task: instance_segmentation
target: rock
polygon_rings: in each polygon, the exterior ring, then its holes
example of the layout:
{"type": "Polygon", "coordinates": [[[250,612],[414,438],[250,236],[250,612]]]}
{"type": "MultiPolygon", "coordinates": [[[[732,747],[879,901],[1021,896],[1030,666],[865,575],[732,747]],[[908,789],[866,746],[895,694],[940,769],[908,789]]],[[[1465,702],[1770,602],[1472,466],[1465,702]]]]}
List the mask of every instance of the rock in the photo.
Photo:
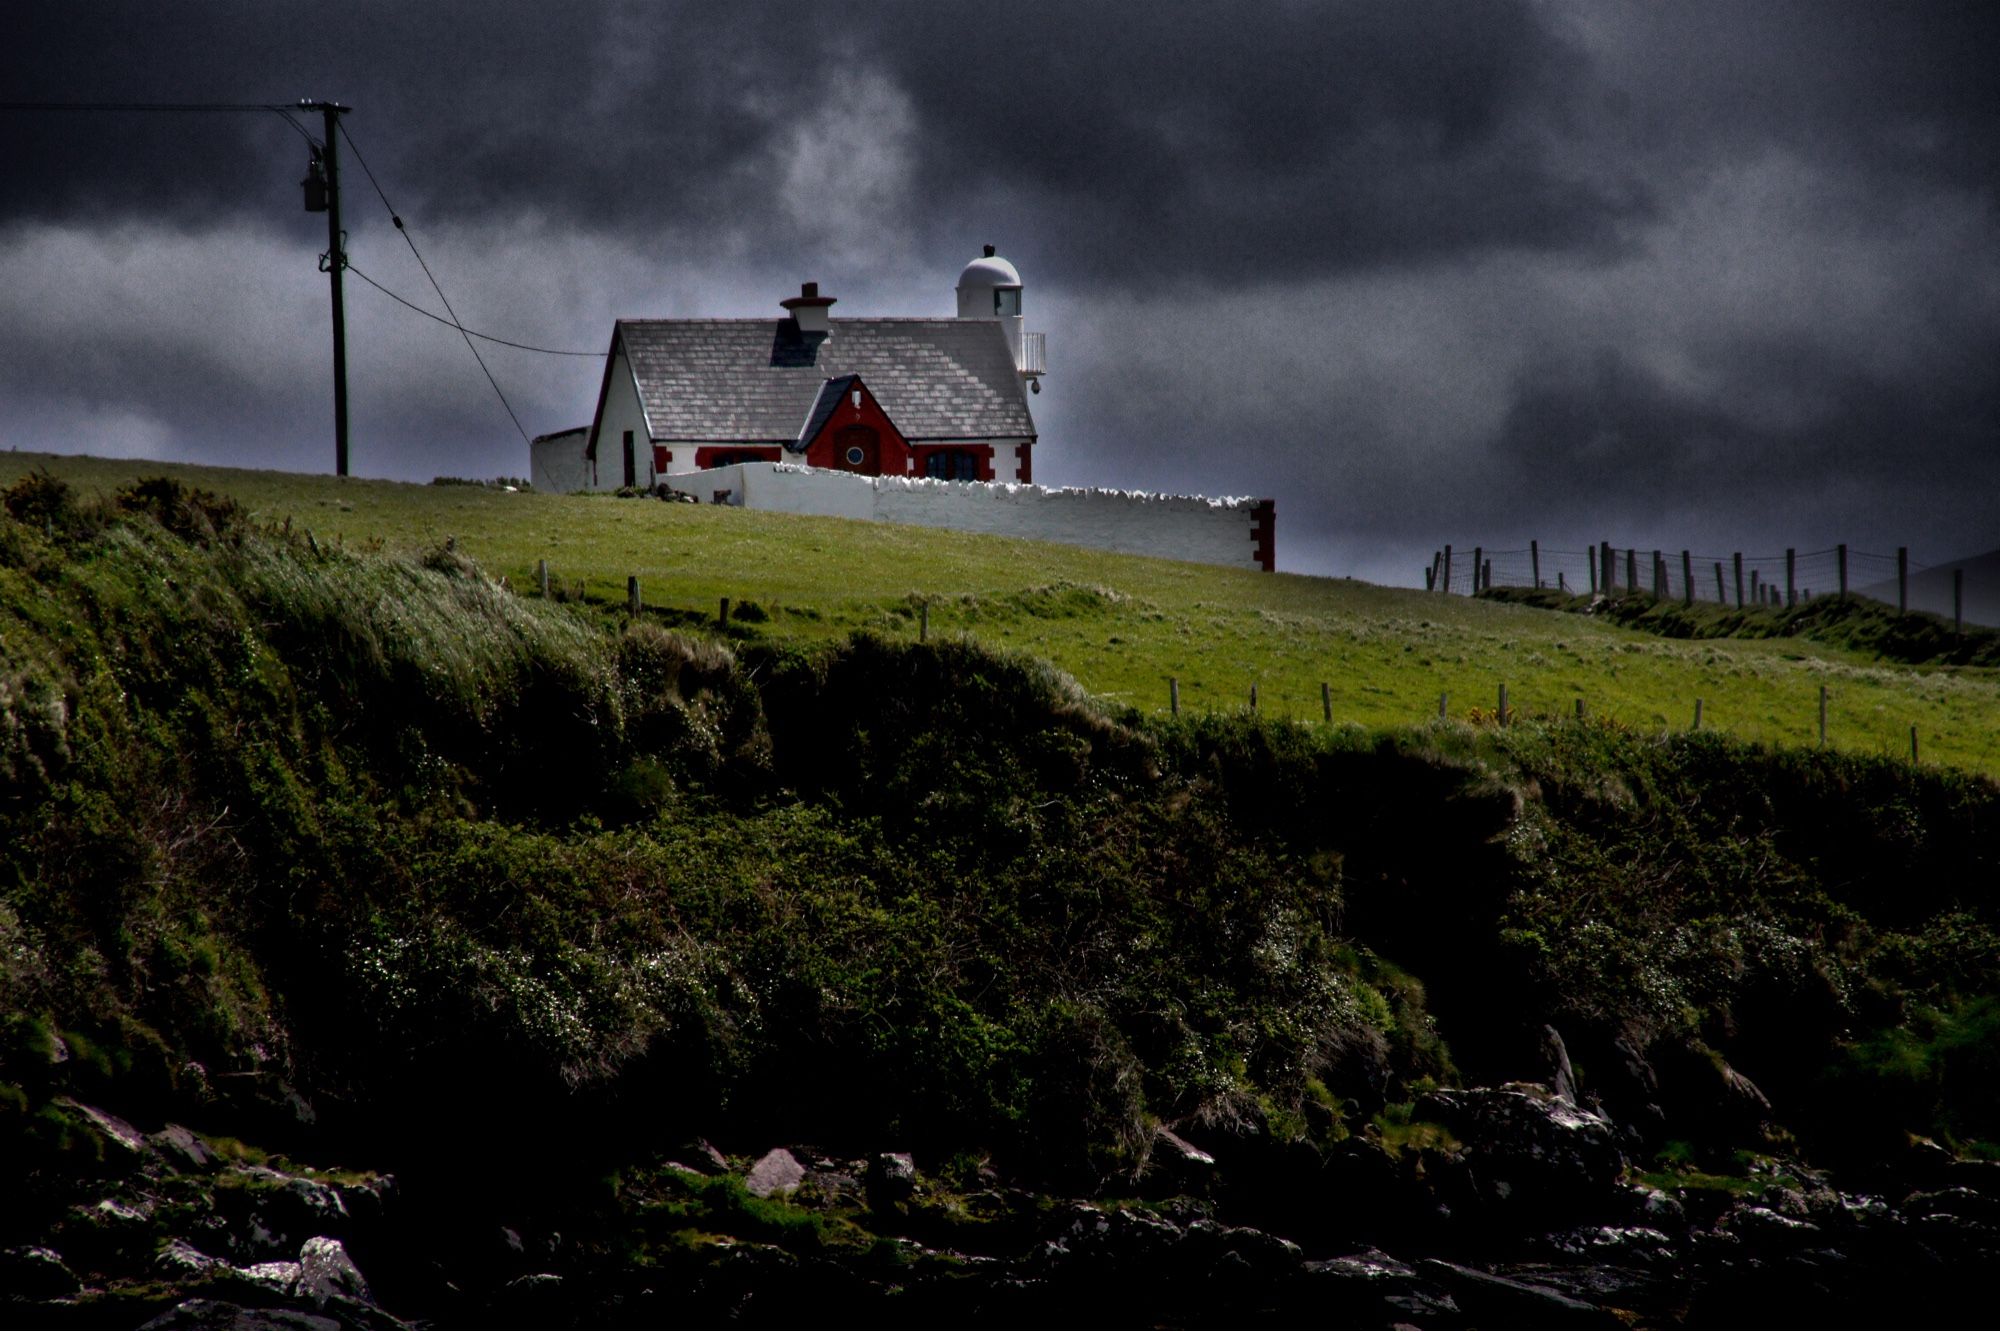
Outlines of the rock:
{"type": "Polygon", "coordinates": [[[1766,1118],[1770,1116],[1772,1108],[1768,1097],[1748,1078],[1725,1061],[1719,1065],[1719,1072],[1727,1098],[1735,1104],[1741,1113],[1766,1118]]]}
{"type": "Polygon", "coordinates": [[[1551,1024],[1542,1027],[1542,1057],[1548,1085],[1556,1098],[1571,1105],[1578,1105],[1577,1089],[1570,1059],[1561,1036],[1551,1024]]]}
{"type": "Polygon", "coordinates": [[[136,1128],[126,1121],[101,1109],[67,1098],[61,1098],[59,1102],[82,1115],[99,1133],[134,1157],[147,1158],[155,1155],[143,1136],[136,1128]]]}
{"type": "Polygon", "coordinates": [[[1174,1161],[1185,1165],[1206,1168],[1213,1168],[1217,1162],[1211,1154],[1197,1147],[1164,1126],[1156,1128],[1156,1150],[1162,1152],[1174,1161]]]}
{"type": "Polygon", "coordinates": [[[804,1180],[806,1172],[802,1164],[785,1148],[773,1148],[753,1165],[745,1181],[746,1190],[755,1197],[765,1198],[788,1195],[796,1191],[804,1180]]]}
{"type": "Polygon", "coordinates": [[[55,1250],[41,1246],[26,1246],[0,1250],[0,1291],[13,1297],[37,1300],[56,1299],[76,1294],[83,1285],[55,1250]]]}
{"type": "Polygon", "coordinates": [[[172,1238],[162,1245],[155,1257],[155,1267],[164,1276],[171,1280],[183,1280],[200,1277],[228,1265],[222,1261],[203,1252],[182,1238],[172,1238]]]}
{"type": "Polygon", "coordinates": [[[378,1175],[357,1184],[336,1186],[334,1190],[336,1198],[345,1214],[354,1220],[363,1222],[379,1220],[397,1195],[397,1181],[393,1175],[378,1175]]]}
{"type": "Polygon", "coordinates": [[[80,1207],[75,1210],[78,1214],[102,1227],[109,1229],[131,1229],[141,1226],[150,1219],[151,1209],[146,1204],[133,1205],[116,1198],[107,1197],[90,1207],[80,1207]]]}
{"type": "Polygon", "coordinates": [[[1158,1193],[1206,1194],[1215,1182],[1217,1174],[1216,1157],[1164,1126],[1156,1128],[1154,1144],[1145,1169],[1151,1191],[1158,1193]]]}
{"type": "Polygon", "coordinates": [[[1679,1200],[1659,1189],[1638,1184],[1630,1191],[1630,1213],[1643,1226],[1678,1232],[1684,1231],[1687,1223],[1685,1207],[1679,1200]]]}
{"type": "MultiPolygon", "coordinates": [[[[1227,1227],[1206,1218],[1189,1223],[1184,1232],[1185,1248],[1191,1256],[1207,1251],[1220,1253],[1222,1259],[1232,1256],[1258,1277],[1272,1277],[1288,1273],[1302,1264],[1303,1252],[1296,1243],[1261,1230],[1249,1227],[1227,1227]]],[[[1133,1212],[1121,1216],[1137,1216],[1133,1212]]]]}
{"type": "Polygon", "coordinates": [[[707,1139],[694,1139],[675,1155],[696,1172],[711,1175],[719,1175],[729,1173],[729,1162],[707,1139]]]}
{"type": "Polygon", "coordinates": [[[186,1300],[141,1326],[145,1329],[302,1329],[337,1329],[342,1325],[331,1318],[294,1309],[266,1307],[247,1308],[241,1305],[210,1299],[186,1300]]]}
{"type": "Polygon", "coordinates": [[[300,1250],[296,1291],[322,1307],[337,1298],[353,1300],[365,1304],[373,1303],[367,1283],[339,1240],[323,1236],[316,1236],[305,1241],[300,1250]]]}
{"type": "Polygon", "coordinates": [[[238,1274],[248,1281],[289,1295],[296,1286],[300,1275],[300,1265],[295,1261],[274,1261],[246,1265],[235,1269],[238,1274]]]}
{"type": "Polygon", "coordinates": [[[1818,1242],[1822,1229],[1814,1223],[1787,1216],[1770,1208],[1756,1205],[1739,1205],[1723,1220],[1726,1227],[1741,1237],[1754,1248],[1782,1249],[1789,1247],[1800,1247],[1818,1242]]]}
{"type": "Polygon", "coordinates": [[[1564,1297],[1608,1311],[1657,1310],[1679,1306],[1686,1288],[1686,1271],[1675,1255],[1663,1248],[1648,1256],[1641,1240],[1640,1247],[1602,1250],[1585,1255],[1585,1262],[1507,1264],[1493,1275],[1555,1292],[1564,1297]]]}
{"type": "Polygon", "coordinates": [[[1302,1263],[1294,1285],[1294,1304],[1323,1326],[1413,1325],[1420,1327],[1458,1324],[1460,1311],[1450,1295],[1436,1285],[1419,1279],[1412,1267],[1379,1250],[1371,1249],[1332,1259],[1302,1263]]]}
{"type": "Polygon", "coordinates": [[[1957,1162],[1949,1150],[1928,1137],[1912,1136],[1908,1150],[1901,1164],[1901,1175],[1920,1182],[1922,1187],[1935,1188],[1945,1184],[1949,1173],[1957,1162]]]}
{"type": "Polygon", "coordinates": [[[151,1147],[176,1168],[204,1172],[214,1169],[220,1162],[201,1139],[190,1130],[178,1124],[169,1124],[158,1132],[147,1136],[146,1141],[151,1147]]]}
{"type": "Polygon", "coordinates": [[[1600,1076],[1595,1081],[1604,1085],[1605,1092],[1621,1122],[1628,1124],[1642,1140],[1651,1140],[1664,1128],[1665,1120],[1658,1074],[1646,1056],[1628,1038],[1620,1037],[1612,1042],[1607,1077],[1600,1076]]]}
{"type": "Polygon", "coordinates": [[[1592,1263],[1651,1266],[1666,1265],[1677,1261],[1678,1254],[1673,1242],[1665,1232],[1646,1226],[1588,1226],[1548,1236],[1548,1244],[1559,1253],[1588,1260],[1592,1263]]]}
{"type": "Polygon", "coordinates": [[[1951,1187],[1970,1189],[1994,1198],[2000,1198],[2000,1161],[1986,1160],[1955,1160],[1948,1163],[1943,1174],[1943,1181],[1951,1187]]]}
{"type": "Polygon", "coordinates": [[[562,1275],[546,1272],[538,1272],[523,1275],[508,1282],[505,1288],[509,1291],[517,1294],[535,1292],[554,1292],[562,1286],[563,1280],[562,1275]]]}
{"type": "Polygon", "coordinates": [[[899,1152],[884,1152],[872,1158],[867,1168],[866,1187],[871,1205],[880,1208],[906,1201],[917,1192],[919,1177],[912,1155],[899,1152]]]}
{"type": "Polygon", "coordinates": [[[1624,1328],[1624,1322],[1603,1308],[1542,1285],[1525,1282],[1434,1259],[1421,1260],[1418,1272],[1446,1288],[1474,1326],[1484,1325],[1577,1328],[1624,1328]]]}
{"type": "Polygon", "coordinates": [[[342,1228],[349,1218],[339,1190],[308,1177],[288,1174],[268,1167],[237,1165],[221,1178],[238,1180],[238,1187],[216,1189],[218,1205],[226,1211],[236,1231],[267,1254],[272,1249],[294,1252],[305,1237],[342,1228]]]}
{"type": "Polygon", "coordinates": [[[1552,1097],[1521,1090],[1483,1088],[1430,1092],[1416,1101],[1413,1117],[1442,1124],[1465,1144],[1465,1177],[1476,1203],[1488,1209],[1539,1217],[1559,1216],[1607,1203],[1614,1194],[1625,1163],[1614,1126],[1605,1117],[1552,1097]]]}
{"type": "Polygon", "coordinates": [[[1924,1217],[1943,1214],[1987,1225],[2000,1225],[2000,1200],[1965,1186],[1939,1190],[1913,1193],[1902,1202],[1897,1210],[1909,1217],[1924,1217]]]}

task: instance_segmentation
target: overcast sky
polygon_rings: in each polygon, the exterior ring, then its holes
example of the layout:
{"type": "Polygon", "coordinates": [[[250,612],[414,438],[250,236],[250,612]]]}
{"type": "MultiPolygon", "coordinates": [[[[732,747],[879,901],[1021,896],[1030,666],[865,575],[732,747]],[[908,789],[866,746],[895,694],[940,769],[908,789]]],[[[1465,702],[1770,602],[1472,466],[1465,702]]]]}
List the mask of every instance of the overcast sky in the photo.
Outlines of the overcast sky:
{"type": "MultiPolygon", "coordinates": [[[[1047,332],[1049,376],[1036,399],[1038,481],[1275,497],[1280,567],[1411,583],[1441,543],[1766,551],[1847,542],[1933,561],[2000,547],[2000,12],[1991,3],[1730,3],[848,4],[148,3],[11,6],[0,26],[0,98],[137,102],[344,101],[353,138],[468,326],[545,347],[602,350],[616,316],[768,315],[807,278],[840,299],[835,314],[951,314],[957,271],[989,241],[1022,270],[1029,327],[1047,332]]],[[[333,458],[324,218],[301,209],[306,142],[277,116],[7,113],[0,126],[0,446],[330,472],[333,458]]],[[[402,479],[527,473],[527,448],[456,334],[348,281],[354,472],[402,479]]],[[[600,362],[483,349],[530,435],[589,421],[600,362]]],[[[351,155],[343,169],[351,264],[397,292],[436,309],[422,274],[351,155]]]]}

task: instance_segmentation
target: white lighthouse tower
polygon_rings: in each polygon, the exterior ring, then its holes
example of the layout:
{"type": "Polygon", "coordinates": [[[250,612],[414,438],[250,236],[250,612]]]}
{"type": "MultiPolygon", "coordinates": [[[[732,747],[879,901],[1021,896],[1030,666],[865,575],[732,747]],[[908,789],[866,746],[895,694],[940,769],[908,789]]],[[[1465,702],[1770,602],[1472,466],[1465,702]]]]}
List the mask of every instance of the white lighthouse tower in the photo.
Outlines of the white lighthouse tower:
{"type": "Polygon", "coordinates": [[[994,245],[984,245],[983,254],[964,267],[956,288],[958,318],[964,319],[999,319],[1019,373],[1034,391],[1039,393],[1039,378],[1045,371],[1044,334],[1025,332],[1022,305],[1023,283],[1013,264],[996,254],[994,245]]]}

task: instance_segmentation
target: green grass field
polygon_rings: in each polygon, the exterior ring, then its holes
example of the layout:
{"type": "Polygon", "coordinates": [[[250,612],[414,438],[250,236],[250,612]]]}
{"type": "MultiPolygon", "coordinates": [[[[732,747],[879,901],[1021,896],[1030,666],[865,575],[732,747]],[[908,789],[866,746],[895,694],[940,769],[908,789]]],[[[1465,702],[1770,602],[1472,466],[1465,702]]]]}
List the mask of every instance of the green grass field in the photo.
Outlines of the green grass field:
{"type": "Polygon", "coordinates": [[[928,604],[932,634],[960,633],[1048,658],[1106,702],[1165,711],[1169,677],[1178,678],[1184,709],[1246,708],[1254,684],[1264,713],[1318,723],[1321,682],[1330,686],[1335,723],[1400,726],[1435,718],[1442,693],[1454,718],[1491,713],[1503,682],[1516,716],[1568,716],[1581,698],[1592,713],[1641,729],[1687,728],[1699,696],[1706,725],[1748,740],[1791,746],[1816,743],[1820,686],[1829,688],[1829,743],[1861,753],[1908,754],[1911,726],[1917,727],[1923,759],[2000,775],[2000,671],[1903,667],[1798,639],[1667,640],[1571,614],[1379,587],[1345,579],[1265,574],[944,531],[605,497],[562,496],[27,453],[0,453],[0,486],[42,466],[90,495],[143,476],[164,474],[235,497],[263,520],[308,528],[321,540],[400,551],[426,550],[447,540],[524,593],[532,587],[537,559],[547,558],[557,583],[611,606],[623,606],[627,575],[639,575],[646,607],[671,614],[712,616],[721,597],[755,604],[769,618],[734,625],[731,633],[815,639],[862,629],[914,635],[918,605],[928,604]]]}

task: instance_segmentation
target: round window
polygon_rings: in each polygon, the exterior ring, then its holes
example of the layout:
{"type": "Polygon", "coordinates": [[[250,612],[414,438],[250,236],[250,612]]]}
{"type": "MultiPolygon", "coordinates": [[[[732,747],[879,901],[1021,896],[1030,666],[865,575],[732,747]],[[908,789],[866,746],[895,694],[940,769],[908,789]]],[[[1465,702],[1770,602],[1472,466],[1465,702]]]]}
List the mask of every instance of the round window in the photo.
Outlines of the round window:
{"type": "Polygon", "coordinates": [[[846,450],[845,459],[850,466],[860,466],[865,460],[865,452],[860,446],[851,446],[846,450]]]}

